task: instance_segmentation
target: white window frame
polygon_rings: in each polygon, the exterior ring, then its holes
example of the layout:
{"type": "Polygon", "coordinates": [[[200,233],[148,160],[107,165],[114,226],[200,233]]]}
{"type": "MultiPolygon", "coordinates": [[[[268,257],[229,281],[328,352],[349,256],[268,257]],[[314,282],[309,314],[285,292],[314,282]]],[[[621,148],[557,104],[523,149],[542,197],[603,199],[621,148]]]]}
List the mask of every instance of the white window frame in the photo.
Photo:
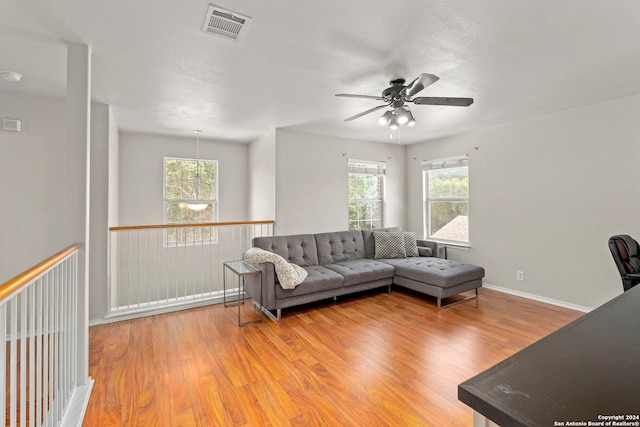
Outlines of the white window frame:
{"type": "MultiPolygon", "coordinates": [[[[163,157],[163,222],[166,224],[184,224],[184,221],[178,222],[169,222],[167,217],[168,211],[168,204],[173,203],[190,203],[199,202],[212,205],[212,219],[192,222],[195,223],[201,223],[218,222],[218,210],[219,162],[215,160],[169,157],[163,157]],[[214,194],[214,198],[202,197],[195,199],[173,199],[167,198],[167,161],[198,162],[208,164],[214,164],[215,172],[213,187],[214,194]]],[[[208,244],[216,244],[218,240],[215,227],[212,228],[210,238],[204,238],[188,240],[177,238],[174,240],[169,238],[169,230],[165,230],[164,235],[164,242],[165,246],[188,246],[208,244]]],[[[189,227],[176,227],[176,233],[186,233],[189,227]]]]}
{"type": "Polygon", "coordinates": [[[467,178],[469,175],[469,166],[468,155],[457,156],[442,159],[422,161],[423,175],[423,218],[424,234],[426,238],[438,241],[454,246],[470,247],[470,230],[467,224],[467,241],[443,239],[432,237],[431,222],[431,202],[465,202],[467,205],[467,219],[470,218],[470,187],[466,197],[432,197],[429,193],[429,172],[433,170],[438,170],[465,167],[467,168],[467,178]]]}
{"type": "MultiPolygon", "coordinates": [[[[348,159],[347,167],[348,171],[347,186],[348,188],[351,175],[362,175],[380,177],[382,178],[380,188],[380,198],[370,199],[372,198],[354,199],[348,198],[347,210],[352,203],[359,203],[380,204],[380,222],[381,228],[384,227],[384,221],[386,178],[386,162],[355,159],[348,159]]],[[[347,216],[347,226],[349,230],[363,229],[361,228],[352,228],[352,220],[347,216]]],[[[367,220],[358,220],[357,223],[360,224],[369,221],[370,225],[372,220],[378,220],[378,218],[371,218],[367,220]]],[[[374,229],[372,227],[368,229],[374,229]]]]}

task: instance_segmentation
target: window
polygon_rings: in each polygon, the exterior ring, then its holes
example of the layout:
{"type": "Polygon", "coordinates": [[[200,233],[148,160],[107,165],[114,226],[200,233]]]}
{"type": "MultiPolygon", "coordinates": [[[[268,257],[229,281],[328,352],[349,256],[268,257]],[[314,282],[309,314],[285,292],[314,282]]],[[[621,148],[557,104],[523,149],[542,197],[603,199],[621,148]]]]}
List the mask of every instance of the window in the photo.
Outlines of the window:
{"type": "MultiPolygon", "coordinates": [[[[164,221],[169,224],[192,223],[204,223],[217,221],[217,161],[171,158],[164,158],[164,221]]],[[[196,227],[192,228],[185,228],[169,229],[166,238],[167,243],[182,244],[189,242],[211,242],[215,240],[213,227],[196,227]]]]}
{"type": "Polygon", "coordinates": [[[423,162],[423,169],[425,204],[425,234],[430,238],[438,240],[465,243],[469,243],[469,229],[468,225],[469,201],[468,156],[461,156],[452,158],[423,162]]]}
{"type": "Polygon", "coordinates": [[[349,203],[348,208],[349,212],[348,225],[350,230],[359,230],[383,228],[383,215],[385,172],[385,162],[377,162],[363,161],[350,159],[348,163],[348,181],[349,203]]]}

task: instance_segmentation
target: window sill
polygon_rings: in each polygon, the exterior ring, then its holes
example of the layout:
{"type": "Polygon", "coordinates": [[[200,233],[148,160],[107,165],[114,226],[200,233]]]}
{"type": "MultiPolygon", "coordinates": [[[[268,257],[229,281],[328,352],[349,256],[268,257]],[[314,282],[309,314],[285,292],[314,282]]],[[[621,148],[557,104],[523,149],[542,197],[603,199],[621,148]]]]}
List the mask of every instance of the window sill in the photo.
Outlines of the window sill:
{"type": "Polygon", "coordinates": [[[434,242],[438,244],[439,246],[443,246],[462,249],[466,249],[467,250],[471,248],[471,244],[467,242],[459,242],[448,240],[441,240],[427,237],[425,240],[434,242]]]}
{"type": "Polygon", "coordinates": [[[469,251],[471,249],[471,245],[467,243],[457,243],[444,241],[432,240],[437,243],[438,247],[438,257],[442,256],[443,258],[448,259],[448,252],[449,248],[457,250],[469,251]]]}
{"type": "Polygon", "coordinates": [[[443,242],[439,242],[437,243],[441,246],[445,246],[449,248],[451,248],[463,250],[469,250],[471,249],[471,245],[467,243],[459,243],[443,242]]]}

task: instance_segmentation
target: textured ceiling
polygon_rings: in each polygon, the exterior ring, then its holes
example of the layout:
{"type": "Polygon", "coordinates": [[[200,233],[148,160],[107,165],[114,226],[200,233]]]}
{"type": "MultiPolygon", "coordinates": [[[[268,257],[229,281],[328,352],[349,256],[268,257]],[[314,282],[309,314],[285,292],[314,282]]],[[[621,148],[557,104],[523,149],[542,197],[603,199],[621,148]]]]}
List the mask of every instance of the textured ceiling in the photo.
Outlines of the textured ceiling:
{"type": "Polygon", "coordinates": [[[214,0],[214,4],[253,17],[243,41],[237,43],[200,32],[209,2],[192,0],[3,0],[0,4],[0,70],[16,70],[25,76],[18,85],[0,81],[0,90],[17,90],[65,96],[65,40],[92,46],[93,100],[111,105],[120,130],[192,137],[194,129],[202,129],[204,138],[249,142],[274,127],[389,143],[389,130],[376,124],[381,111],[350,122],[343,119],[380,104],[378,100],[335,98],[336,93],[380,94],[392,78],[402,77],[410,81],[422,72],[437,74],[441,80],[421,92],[420,96],[474,97],[475,101],[471,107],[412,106],[417,126],[399,129],[393,142],[412,143],[640,93],[640,2],[633,0],[594,1],[509,0],[491,1],[413,0],[398,1],[380,0],[284,0],[272,2],[253,0],[214,0]]]}

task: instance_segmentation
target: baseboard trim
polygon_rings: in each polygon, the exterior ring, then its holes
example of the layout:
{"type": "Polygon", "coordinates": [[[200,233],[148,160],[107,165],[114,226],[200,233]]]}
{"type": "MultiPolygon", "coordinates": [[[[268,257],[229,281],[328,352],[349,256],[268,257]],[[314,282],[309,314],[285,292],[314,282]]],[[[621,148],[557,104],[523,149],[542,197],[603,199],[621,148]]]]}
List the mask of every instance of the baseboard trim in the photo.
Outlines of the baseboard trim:
{"type": "MultiPolygon", "coordinates": [[[[211,305],[223,303],[223,296],[218,296],[218,297],[193,301],[188,303],[176,304],[168,306],[163,306],[147,310],[117,312],[108,314],[103,319],[94,319],[89,321],[89,326],[95,326],[122,321],[130,320],[155,315],[168,313],[211,305]]],[[[227,296],[227,301],[233,301],[238,299],[237,290],[232,290],[236,293],[227,296]]],[[[249,298],[248,297],[245,293],[245,298],[249,298]]]]}
{"type": "MultiPolygon", "coordinates": [[[[161,314],[213,304],[222,303],[222,297],[217,301],[211,301],[199,302],[187,305],[172,307],[167,307],[147,312],[129,313],[125,313],[117,315],[109,315],[102,319],[94,319],[89,322],[89,326],[93,326],[138,318],[152,315],[161,314]]],[[[494,285],[487,283],[483,283],[483,287],[493,290],[529,299],[554,305],[586,313],[591,312],[593,308],[581,306],[566,302],[519,291],[494,285]]]]}
{"type": "Polygon", "coordinates": [[[529,299],[554,305],[578,311],[587,313],[593,310],[593,308],[586,307],[573,304],[562,301],[536,295],[494,285],[483,283],[483,287],[493,290],[529,299]]]}
{"type": "Polygon", "coordinates": [[[88,378],[87,383],[81,386],[77,386],[73,393],[70,403],[60,424],[61,427],[81,427],[83,423],[84,418],[93,386],[95,381],[91,378],[88,378]]]}

